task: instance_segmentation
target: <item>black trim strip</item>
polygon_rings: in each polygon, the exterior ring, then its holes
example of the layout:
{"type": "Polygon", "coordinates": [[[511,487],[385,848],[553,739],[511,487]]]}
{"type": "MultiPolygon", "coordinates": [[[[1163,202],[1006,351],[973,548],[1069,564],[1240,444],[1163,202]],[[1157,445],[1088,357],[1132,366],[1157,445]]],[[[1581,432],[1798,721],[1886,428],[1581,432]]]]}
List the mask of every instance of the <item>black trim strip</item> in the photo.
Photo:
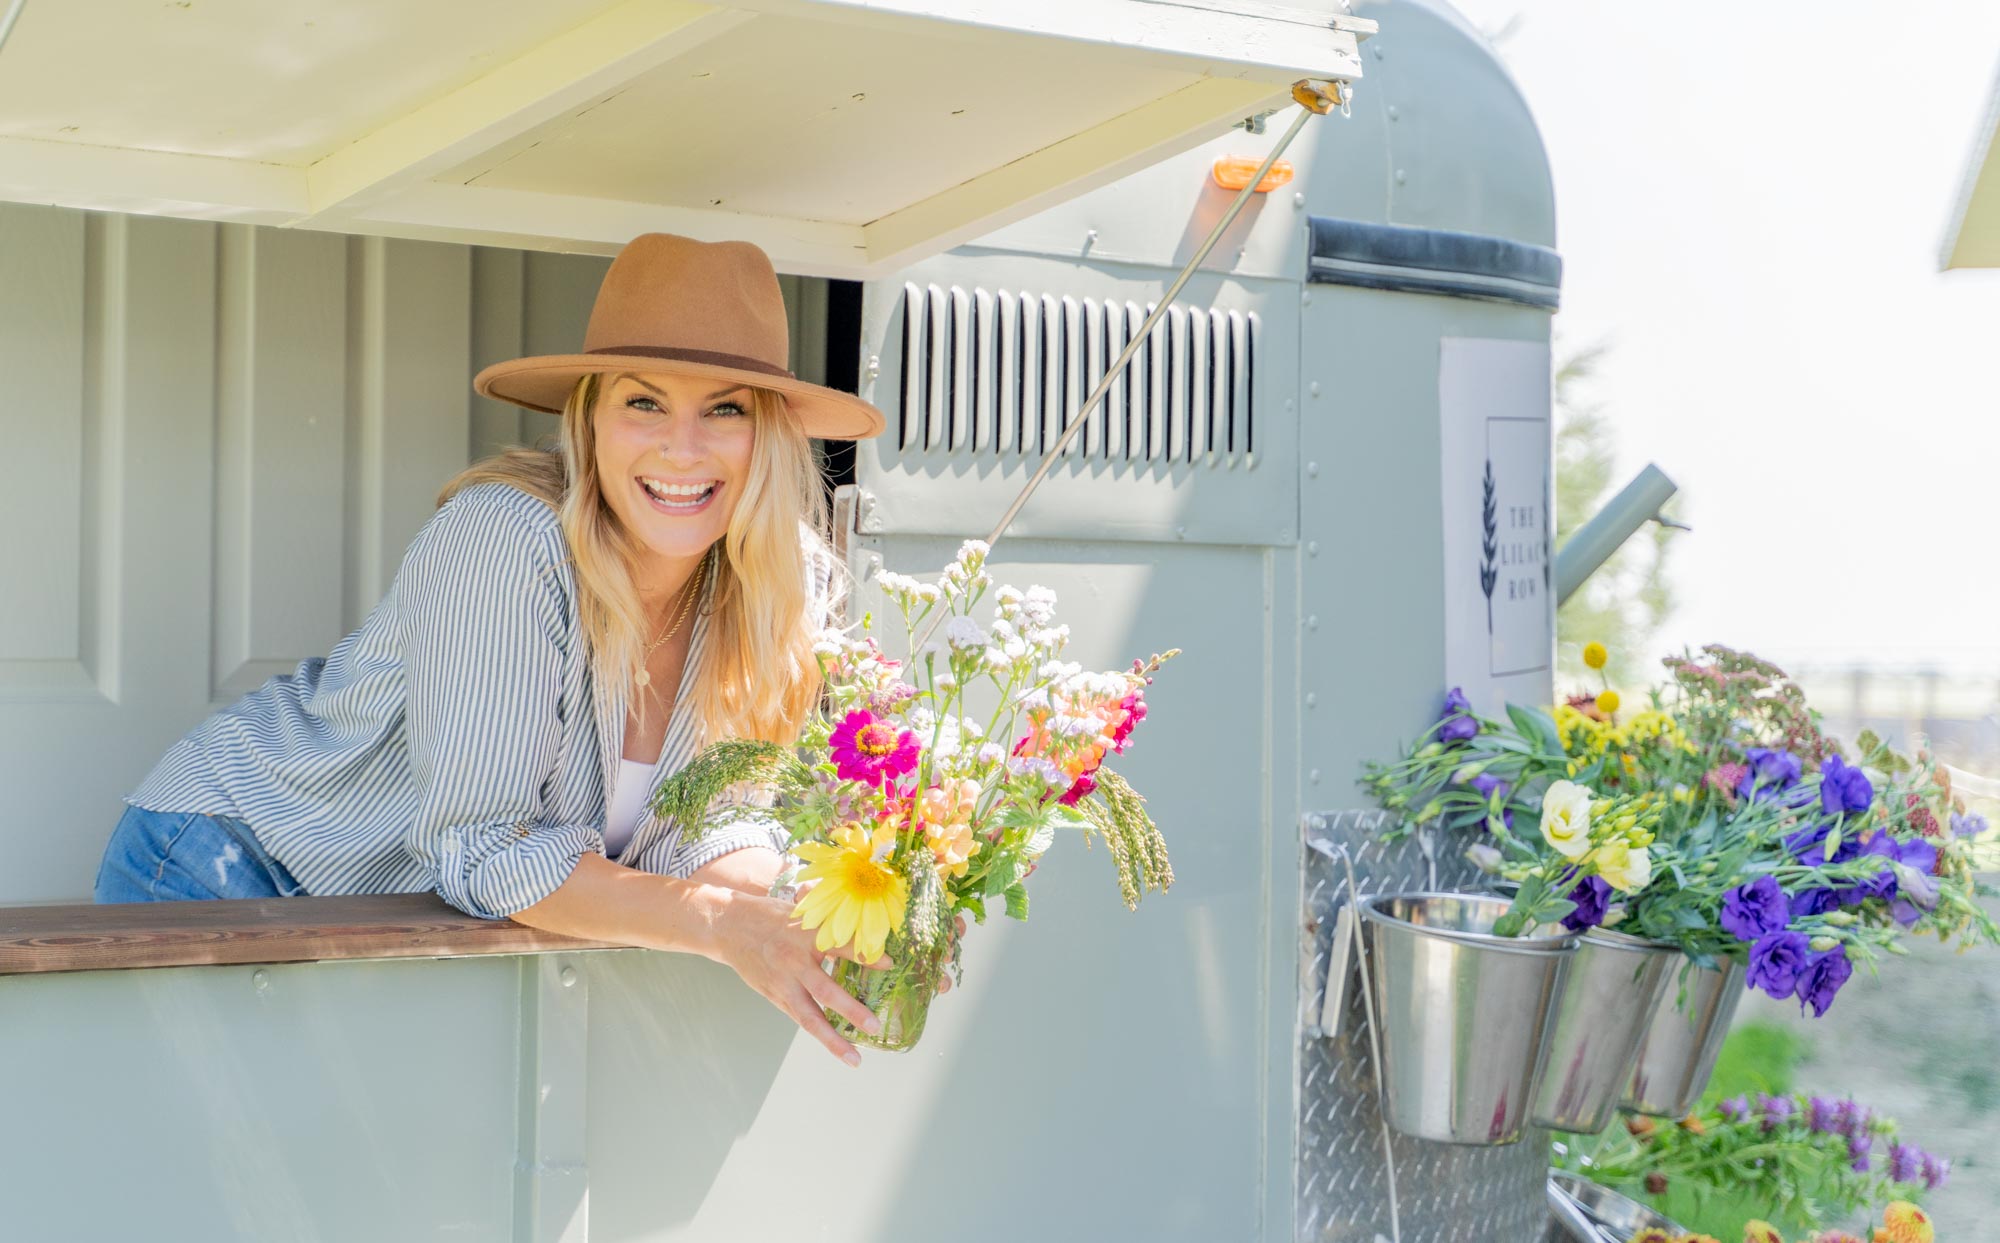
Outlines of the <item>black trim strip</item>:
{"type": "Polygon", "coordinates": [[[1550,248],[1482,235],[1312,216],[1308,280],[1313,283],[1500,301],[1553,311],[1559,306],[1562,265],[1560,254],[1550,248]]]}

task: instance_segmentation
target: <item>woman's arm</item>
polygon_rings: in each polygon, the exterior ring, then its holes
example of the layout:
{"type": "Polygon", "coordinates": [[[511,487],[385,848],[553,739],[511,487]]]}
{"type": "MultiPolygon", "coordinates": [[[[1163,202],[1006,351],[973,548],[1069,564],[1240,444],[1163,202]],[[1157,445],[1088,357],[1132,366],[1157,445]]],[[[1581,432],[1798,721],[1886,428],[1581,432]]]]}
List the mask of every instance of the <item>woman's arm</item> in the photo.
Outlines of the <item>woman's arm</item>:
{"type": "Polygon", "coordinates": [[[881,1029],[875,1016],[820,969],[823,956],[814,946],[816,935],[792,923],[792,902],[712,884],[636,871],[591,853],[582,856],[570,876],[547,897],[514,915],[516,922],[562,934],[662,950],[698,953],[729,968],[849,1066],[859,1066],[859,1052],[836,1033],[821,1011],[829,1007],[873,1035],[881,1029]]]}

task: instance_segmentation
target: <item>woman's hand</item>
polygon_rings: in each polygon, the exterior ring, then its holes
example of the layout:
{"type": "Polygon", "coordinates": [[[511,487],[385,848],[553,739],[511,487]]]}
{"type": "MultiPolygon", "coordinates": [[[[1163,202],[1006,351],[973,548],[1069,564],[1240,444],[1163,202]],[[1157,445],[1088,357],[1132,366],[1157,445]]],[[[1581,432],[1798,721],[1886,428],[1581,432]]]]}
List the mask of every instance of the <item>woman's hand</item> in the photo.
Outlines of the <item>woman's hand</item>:
{"type": "MultiPolygon", "coordinates": [[[[853,1045],[838,1035],[821,1010],[830,1009],[870,1035],[880,1034],[880,1022],[869,1009],[835,982],[820,966],[825,956],[815,947],[816,935],[793,922],[793,902],[739,892],[730,892],[715,922],[716,957],[834,1054],[851,1066],[860,1066],[860,1055],[853,1045]]],[[[888,965],[887,957],[863,965],[877,970],[888,965]]],[[[850,945],[835,954],[859,961],[850,945]]]]}

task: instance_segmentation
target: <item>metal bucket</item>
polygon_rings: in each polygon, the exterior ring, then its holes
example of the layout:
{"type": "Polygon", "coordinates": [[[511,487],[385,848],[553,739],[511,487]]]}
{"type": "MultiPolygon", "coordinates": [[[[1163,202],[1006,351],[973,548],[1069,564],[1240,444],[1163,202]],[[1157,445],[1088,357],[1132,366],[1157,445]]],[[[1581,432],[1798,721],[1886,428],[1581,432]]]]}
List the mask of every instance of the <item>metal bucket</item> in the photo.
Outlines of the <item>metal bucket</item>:
{"type": "Polygon", "coordinates": [[[1594,1135],[1608,1125],[1632,1078],[1641,1044],[1673,976],[1669,969],[1681,955],[1675,945],[1644,940],[1605,929],[1596,929],[1584,935],[1568,971],[1551,1026],[1548,1052],[1533,1110],[1534,1123],[1555,1129],[1594,1135]]]}
{"type": "Polygon", "coordinates": [[[1678,1223],[1629,1198],[1570,1173],[1551,1170],[1547,1193],[1551,1219],[1541,1243],[1602,1243],[1629,1240],[1645,1229],[1652,1228],[1674,1238],[1688,1233],[1678,1223]]]}
{"type": "Polygon", "coordinates": [[[1718,1053],[1744,992],[1745,966],[1734,964],[1725,969],[1700,968],[1688,962],[1684,971],[1668,972],[1660,1004],[1641,1046],[1631,1081],[1622,1104],[1626,1110],[1650,1115],[1677,1118],[1687,1115],[1705,1091],[1718,1053]]]}
{"type": "Polygon", "coordinates": [[[1515,1142],[1527,1124],[1554,1003],[1579,940],[1574,934],[1512,938],[1492,935],[1490,930],[1509,905],[1503,899],[1465,894],[1419,893],[1375,896],[1360,901],[1375,1017],[1379,1023],[1385,1117],[1396,1130],[1416,1137],[1449,1143],[1489,1145],[1515,1142]]]}

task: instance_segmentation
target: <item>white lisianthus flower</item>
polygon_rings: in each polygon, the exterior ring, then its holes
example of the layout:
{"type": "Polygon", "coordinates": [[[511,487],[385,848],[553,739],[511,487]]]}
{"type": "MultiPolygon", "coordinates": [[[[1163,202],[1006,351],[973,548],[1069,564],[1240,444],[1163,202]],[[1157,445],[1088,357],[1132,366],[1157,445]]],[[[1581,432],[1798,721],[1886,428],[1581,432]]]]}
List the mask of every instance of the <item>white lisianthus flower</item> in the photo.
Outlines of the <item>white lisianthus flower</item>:
{"type": "Polygon", "coordinates": [[[1567,780],[1559,780],[1552,784],[1543,797],[1541,831],[1545,841],[1565,857],[1574,860],[1581,859],[1590,849],[1590,809],[1595,796],[1589,789],[1567,780]]]}
{"type": "Polygon", "coordinates": [[[1598,875],[1615,890],[1624,893],[1634,893],[1646,888],[1653,876],[1649,851],[1644,847],[1634,847],[1621,840],[1615,840],[1599,848],[1595,857],[1598,875]]]}

